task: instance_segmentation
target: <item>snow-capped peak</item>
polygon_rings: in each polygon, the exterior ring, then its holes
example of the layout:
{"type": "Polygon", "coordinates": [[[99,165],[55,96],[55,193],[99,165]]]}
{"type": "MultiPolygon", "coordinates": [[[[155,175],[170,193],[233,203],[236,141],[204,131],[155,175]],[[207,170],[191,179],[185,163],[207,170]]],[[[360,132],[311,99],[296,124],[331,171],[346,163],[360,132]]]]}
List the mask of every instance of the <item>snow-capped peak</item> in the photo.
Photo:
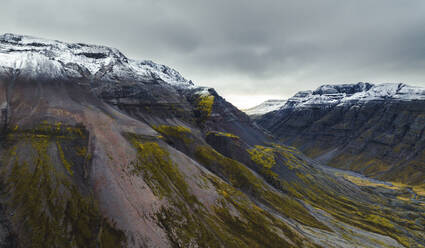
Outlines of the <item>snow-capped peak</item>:
{"type": "Polygon", "coordinates": [[[139,81],[151,81],[152,79],[161,80],[174,86],[190,87],[194,84],[182,76],[175,70],[164,65],[157,64],[148,60],[141,60],[141,61],[129,59],[117,49],[104,46],[90,45],[79,43],[67,43],[54,40],[50,40],[27,36],[12,34],[0,35],[0,72],[10,75],[12,73],[17,76],[32,79],[40,78],[57,79],[69,78],[86,79],[94,79],[114,81],[122,80],[139,81]]]}
{"type": "Polygon", "coordinates": [[[412,86],[401,83],[395,83],[373,84],[360,82],[356,84],[324,85],[319,87],[313,91],[301,91],[295,94],[293,97],[289,98],[286,104],[281,108],[305,108],[317,106],[320,107],[332,107],[337,105],[350,104],[359,102],[391,100],[405,101],[416,100],[425,100],[425,88],[412,86]]]}
{"type": "Polygon", "coordinates": [[[280,109],[286,102],[286,100],[282,99],[270,99],[272,100],[268,100],[254,107],[244,110],[243,111],[248,115],[253,116],[257,115],[261,115],[280,109]]]}

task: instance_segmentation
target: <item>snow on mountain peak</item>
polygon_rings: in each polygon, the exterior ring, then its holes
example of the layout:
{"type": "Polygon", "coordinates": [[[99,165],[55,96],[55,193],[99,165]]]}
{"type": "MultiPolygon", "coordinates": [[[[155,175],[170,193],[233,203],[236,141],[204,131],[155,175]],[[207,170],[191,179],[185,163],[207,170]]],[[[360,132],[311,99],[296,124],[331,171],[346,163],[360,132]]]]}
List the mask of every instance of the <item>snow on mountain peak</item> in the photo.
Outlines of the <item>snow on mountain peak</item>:
{"type": "Polygon", "coordinates": [[[395,83],[373,84],[360,82],[356,84],[324,85],[319,87],[313,91],[301,91],[295,94],[293,97],[289,98],[286,104],[281,108],[301,108],[317,106],[320,107],[331,107],[342,104],[350,104],[360,102],[374,101],[393,100],[405,101],[414,100],[425,100],[425,88],[412,86],[400,83],[395,83]]]}
{"type": "Polygon", "coordinates": [[[254,107],[244,110],[243,110],[246,114],[251,116],[256,115],[261,115],[280,109],[286,102],[286,100],[282,99],[270,99],[272,100],[268,100],[254,107]]]}
{"type": "Polygon", "coordinates": [[[182,76],[175,70],[164,65],[157,64],[149,60],[144,60],[140,61],[129,59],[117,49],[104,46],[94,45],[90,45],[79,43],[70,43],[27,36],[7,33],[0,36],[0,71],[9,75],[12,73],[17,76],[32,79],[40,78],[55,79],[73,78],[80,79],[87,79],[91,80],[96,79],[110,81],[126,80],[133,81],[142,81],[161,80],[174,86],[183,87],[192,87],[193,83],[182,76]]]}

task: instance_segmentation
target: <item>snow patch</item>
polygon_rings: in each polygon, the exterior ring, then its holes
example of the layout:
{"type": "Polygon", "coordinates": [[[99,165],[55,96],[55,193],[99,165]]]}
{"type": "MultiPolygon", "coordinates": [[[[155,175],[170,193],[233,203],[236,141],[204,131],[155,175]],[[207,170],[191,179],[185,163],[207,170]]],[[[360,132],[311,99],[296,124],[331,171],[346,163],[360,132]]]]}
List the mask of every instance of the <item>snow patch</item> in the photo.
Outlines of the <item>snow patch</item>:
{"type": "Polygon", "coordinates": [[[249,109],[243,110],[246,114],[251,116],[254,115],[263,115],[269,112],[271,112],[279,109],[286,104],[286,100],[280,99],[271,99],[273,100],[268,100],[256,106],[249,109]]]}
{"type": "Polygon", "coordinates": [[[292,97],[288,99],[287,103],[281,109],[294,108],[304,108],[317,107],[326,108],[338,105],[351,105],[357,103],[362,103],[372,101],[396,100],[401,101],[425,100],[425,88],[412,86],[400,83],[388,83],[380,84],[359,83],[355,84],[323,85],[319,87],[314,91],[301,91],[297,93],[292,97]]]}

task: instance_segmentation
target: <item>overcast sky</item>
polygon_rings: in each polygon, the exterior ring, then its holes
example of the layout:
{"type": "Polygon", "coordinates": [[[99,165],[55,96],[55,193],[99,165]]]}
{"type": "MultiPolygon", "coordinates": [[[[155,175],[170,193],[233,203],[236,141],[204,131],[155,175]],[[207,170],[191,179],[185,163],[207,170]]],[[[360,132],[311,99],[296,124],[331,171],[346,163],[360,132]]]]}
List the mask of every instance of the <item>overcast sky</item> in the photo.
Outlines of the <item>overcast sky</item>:
{"type": "Polygon", "coordinates": [[[404,82],[412,85],[425,86],[425,1],[421,0],[312,0],[308,1],[266,0],[169,0],[74,0],[70,1],[50,0],[2,0],[0,12],[0,33],[10,32],[66,41],[107,45],[118,48],[130,58],[151,60],[175,68],[198,85],[212,86],[229,101],[242,108],[250,107],[270,98],[287,98],[300,90],[313,89],[324,83],[387,82],[404,82]]]}

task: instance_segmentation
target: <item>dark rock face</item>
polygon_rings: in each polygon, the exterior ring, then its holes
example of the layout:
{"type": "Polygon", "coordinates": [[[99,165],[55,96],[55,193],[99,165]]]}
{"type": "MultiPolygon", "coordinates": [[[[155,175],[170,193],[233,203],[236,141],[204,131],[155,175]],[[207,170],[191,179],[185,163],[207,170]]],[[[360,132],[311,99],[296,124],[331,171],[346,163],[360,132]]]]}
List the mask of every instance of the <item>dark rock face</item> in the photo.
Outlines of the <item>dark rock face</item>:
{"type": "Polygon", "coordinates": [[[286,143],[296,146],[309,155],[319,159],[335,167],[353,170],[369,176],[379,177],[383,179],[415,184],[423,183],[425,178],[425,101],[399,101],[390,100],[386,101],[374,101],[331,107],[318,105],[307,108],[289,108],[266,114],[256,122],[286,143]]]}

